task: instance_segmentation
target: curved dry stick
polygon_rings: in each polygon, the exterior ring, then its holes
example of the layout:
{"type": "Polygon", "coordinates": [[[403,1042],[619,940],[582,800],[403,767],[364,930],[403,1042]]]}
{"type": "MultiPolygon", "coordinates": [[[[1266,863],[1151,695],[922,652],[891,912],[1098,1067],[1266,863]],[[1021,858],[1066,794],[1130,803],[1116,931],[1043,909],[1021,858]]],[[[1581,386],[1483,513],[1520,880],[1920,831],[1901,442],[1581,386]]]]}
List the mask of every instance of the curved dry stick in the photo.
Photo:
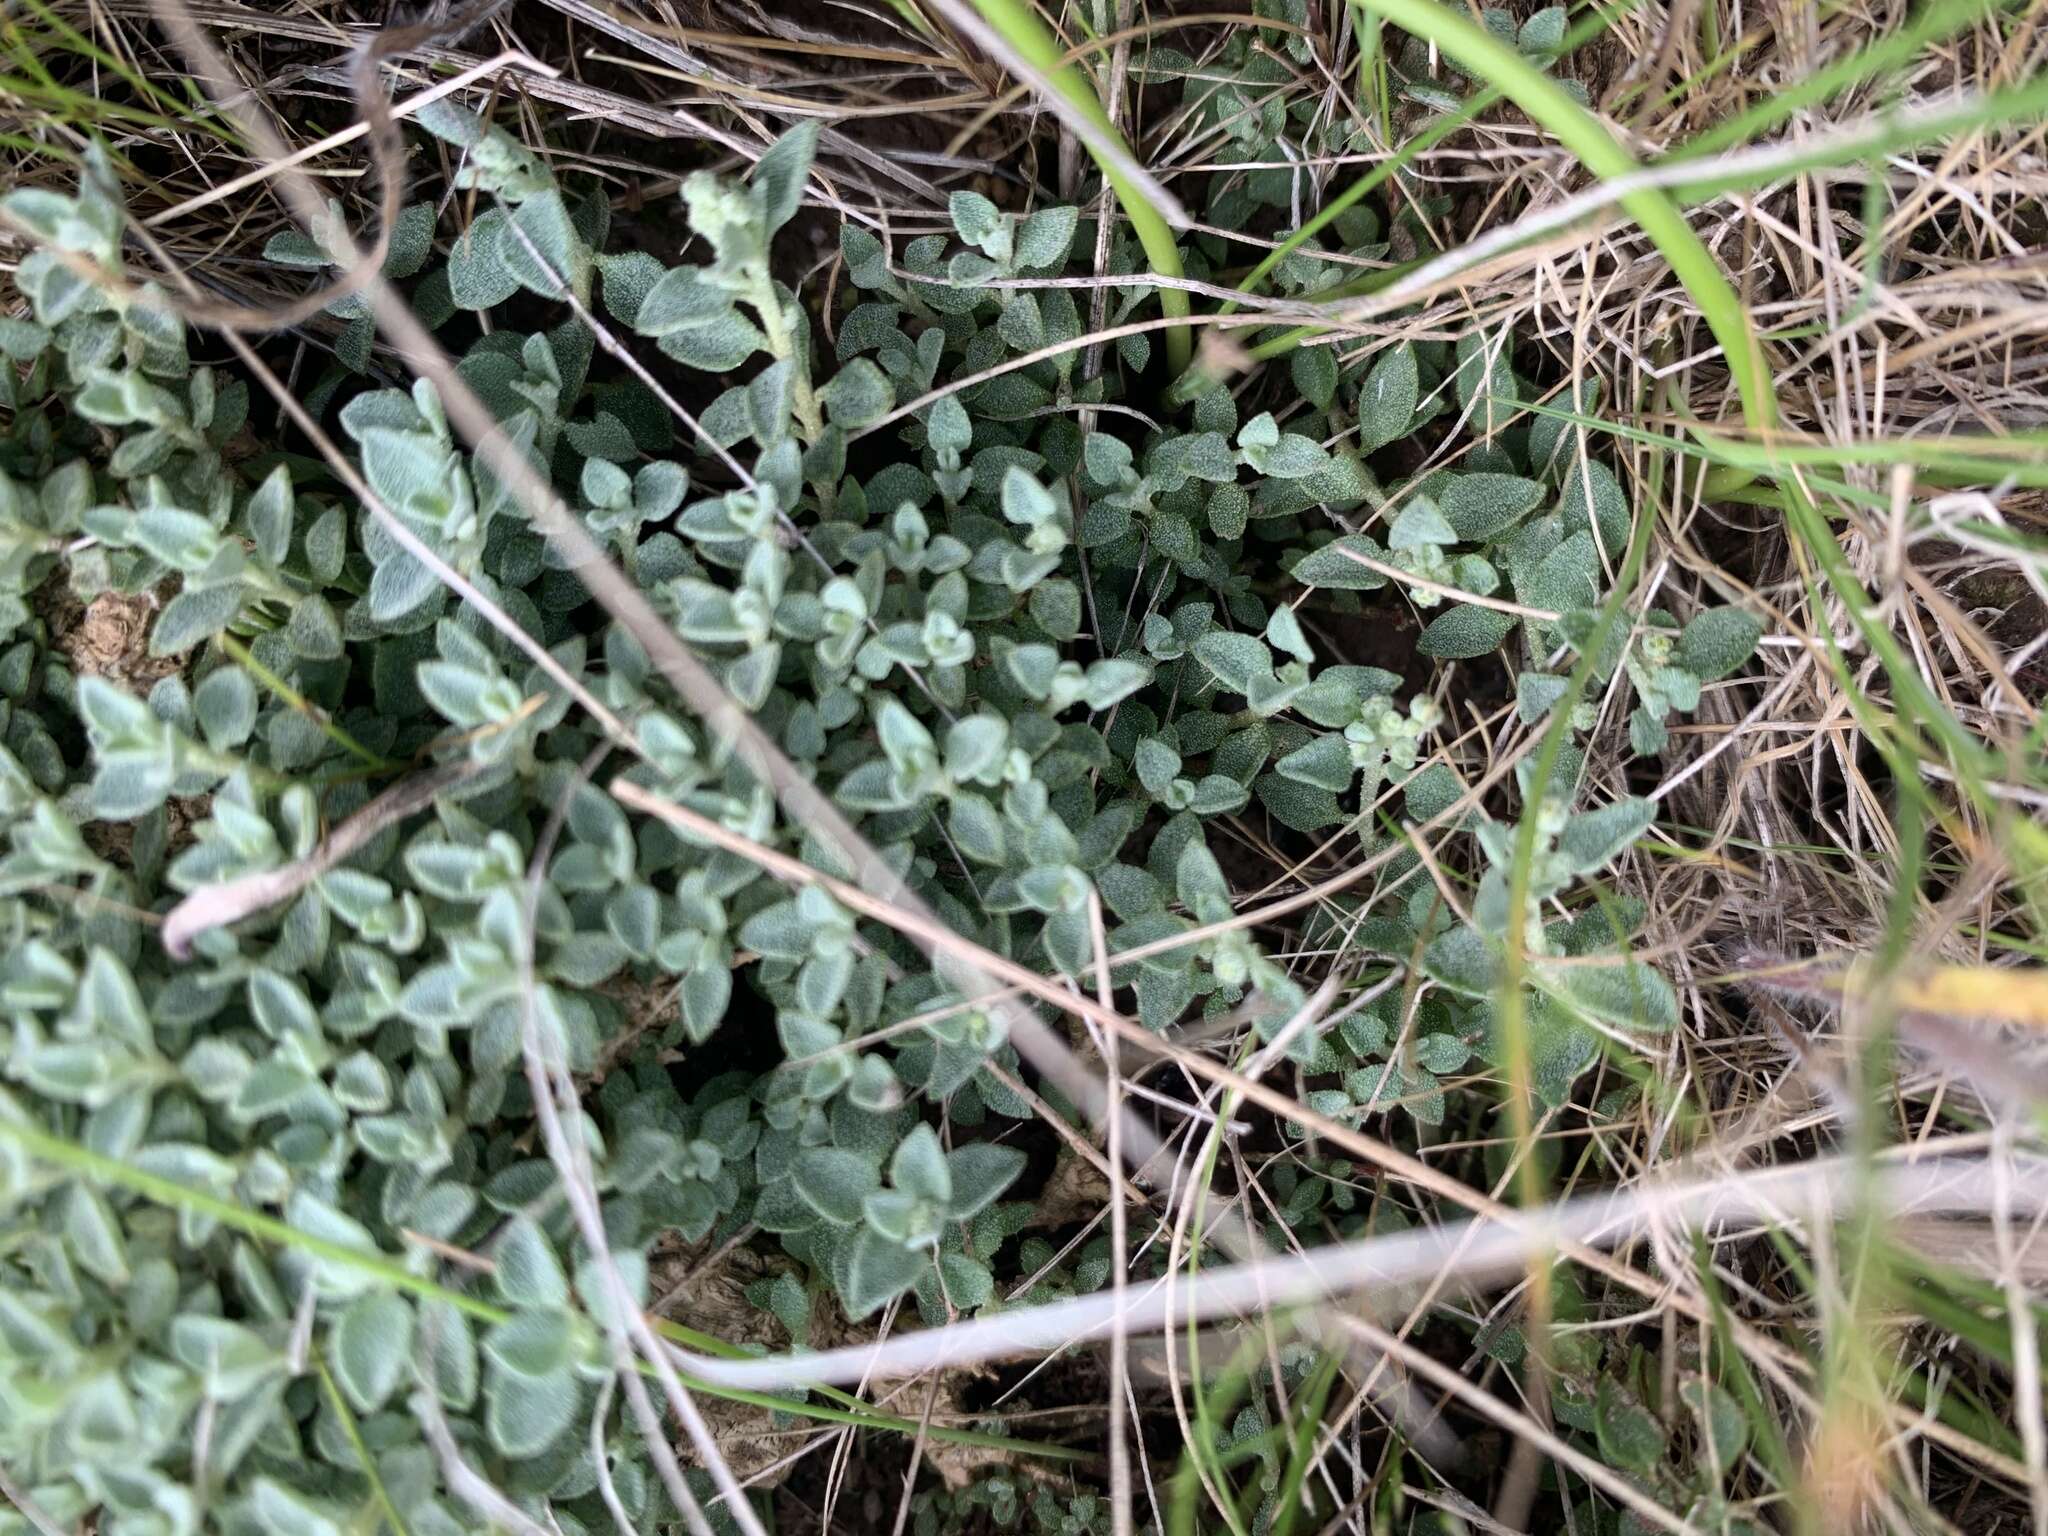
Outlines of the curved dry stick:
{"type": "MultiPolygon", "coordinates": [[[[570,801],[614,747],[602,740],[587,755],[556,800],[531,853],[524,889],[518,956],[522,1058],[538,1126],[571,1214],[596,1264],[608,1299],[601,1321],[612,1352],[615,1370],[665,1488],[695,1536],[712,1536],[711,1525],[689,1489],[634,1360],[636,1346],[646,1355],[676,1414],[694,1440],[709,1432],[621,1274],[609,1245],[587,1141],[579,1124],[581,1110],[578,1090],[551,1036],[544,1042],[539,1022],[534,964],[539,898],[549,861],[567,817],[570,801]]],[[[750,1506],[735,1510],[735,1517],[752,1536],[761,1529],[750,1506]]],[[[601,1438],[600,1419],[593,1418],[592,1437],[601,1438]]]]}
{"type": "Polygon", "coordinates": [[[279,868],[251,873],[221,883],[202,886],[184,898],[165,917],[161,930],[162,947],[176,960],[188,959],[194,938],[215,928],[227,926],[285,901],[360,848],[384,828],[429,806],[440,793],[476,774],[483,764],[465,758],[418,773],[390,787],[342,822],[307,855],[279,868]]]}
{"type": "MultiPolygon", "coordinates": [[[[721,1384],[754,1390],[921,1374],[1050,1350],[1108,1336],[1118,1327],[1134,1333],[1314,1302],[1349,1293],[1434,1279],[1449,1269],[1465,1283],[1521,1275],[1531,1254],[1569,1247],[1624,1244],[1660,1223],[1722,1231],[1739,1223],[1782,1220],[1787,1207],[1808,1203],[1827,1215],[1848,1199],[1873,1199],[1890,1213],[1986,1213],[2004,1196],[1994,1189],[1992,1157],[1940,1157],[1881,1169],[1866,1192],[1862,1160],[1850,1154],[1764,1171],[1750,1169],[1663,1187],[1647,1181],[1620,1192],[1581,1196],[1538,1211],[1504,1208],[1505,1220],[1471,1218],[1437,1227],[1418,1227],[1283,1256],[1203,1270],[1195,1278],[1131,1284],[1121,1309],[1113,1292],[1091,1293],[862,1344],[741,1360],[691,1360],[692,1369],[721,1384]]],[[[2016,1210],[2037,1211],[2048,1205],[2048,1157],[2017,1157],[2016,1210]]]]}

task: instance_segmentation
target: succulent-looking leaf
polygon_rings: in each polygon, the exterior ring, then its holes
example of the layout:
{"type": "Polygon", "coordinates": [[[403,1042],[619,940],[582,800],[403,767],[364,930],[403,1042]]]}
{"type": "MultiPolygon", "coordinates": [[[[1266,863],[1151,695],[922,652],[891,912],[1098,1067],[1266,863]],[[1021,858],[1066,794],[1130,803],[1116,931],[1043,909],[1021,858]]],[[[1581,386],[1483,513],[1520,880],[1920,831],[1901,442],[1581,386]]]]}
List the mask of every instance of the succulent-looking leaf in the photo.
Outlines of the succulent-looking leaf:
{"type": "Polygon", "coordinates": [[[853,1240],[841,1299],[849,1320],[858,1321],[874,1313],[908,1289],[931,1264],[930,1256],[898,1244],[865,1227],[853,1240]]]}
{"type": "Polygon", "coordinates": [[[795,1189],[808,1205],[826,1220],[843,1225],[856,1224],[861,1218],[863,1200],[880,1187],[879,1173],[870,1162],[845,1150],[824,1147],[808,1149],[798,1157],[792,1175],[795,1189]]]}
{"type": "Polygon", "coordinates": [[[1660,1421],[1612,1374],[1602,1374],[1597,1391],[1595,1417],[1597,1439],[1601,1452],[1611,1463],[1638,1474],[1646,1474],[1663,1459],[1667,1440],[1660,1421]]]}

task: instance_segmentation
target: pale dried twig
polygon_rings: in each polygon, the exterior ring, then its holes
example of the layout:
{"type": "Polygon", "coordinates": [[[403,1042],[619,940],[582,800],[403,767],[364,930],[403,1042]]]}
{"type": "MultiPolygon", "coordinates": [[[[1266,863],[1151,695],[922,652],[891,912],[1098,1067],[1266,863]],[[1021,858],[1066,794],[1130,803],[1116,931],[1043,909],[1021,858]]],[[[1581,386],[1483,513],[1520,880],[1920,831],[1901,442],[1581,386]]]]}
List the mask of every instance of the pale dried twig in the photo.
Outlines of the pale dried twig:
{"type": "Polygon", "coordinates": [[[177,960],[189,959],[193,941],[210,930],[227,926],[283,902],[357,851],[381,831],[431,805],[441,794],[471,777],[483,766],[479,760],[467,757],[414,774],[383,792],[337,826],[309,854],[277,869],[254,872],[194,890],[164,917],[159,935],[165,951],[177,960]]]}
{"type": "MultiPolygon", "coordinates": [[[[1618,1247],[1655,1226],[1687,1228],[1709,1234],[1785,1215],[1789,1205],[1826,1218],[1840,1201],[1862,1198],[1858,1159],[1839,1156],[1766,1171],[1741,1170],[1687,1183],[1639,1182],[1630,1188],[1436,1227],[1410,1229],[1227,1267],[1130,1288],[1121,1307],[1115,1294],[1093,1293],[896,1337],[879,1343],[741,1361],[689,1359],[691,1369],[720,1384],[759,1390],[907,1375],[1058,1349],[1122,1329],[1134,1333],[1297,1305],[1370,1288],[1394,1287],[1447,1276],[1471,1286],[1522,1272],[1530,1255],[1566,1245],[1618,1247]]],[[[1894,1213],[1988,1213],[1997,1201],[1984,1158],[1938,1156],[1881,1166],[1873,1175],[1894,1213]]],[[[2029,1181],[2012,1209],[2034,1212],[2048,1203],[2048,1159],[2029,1157],[2018,1162],[2029,1181]]]]}

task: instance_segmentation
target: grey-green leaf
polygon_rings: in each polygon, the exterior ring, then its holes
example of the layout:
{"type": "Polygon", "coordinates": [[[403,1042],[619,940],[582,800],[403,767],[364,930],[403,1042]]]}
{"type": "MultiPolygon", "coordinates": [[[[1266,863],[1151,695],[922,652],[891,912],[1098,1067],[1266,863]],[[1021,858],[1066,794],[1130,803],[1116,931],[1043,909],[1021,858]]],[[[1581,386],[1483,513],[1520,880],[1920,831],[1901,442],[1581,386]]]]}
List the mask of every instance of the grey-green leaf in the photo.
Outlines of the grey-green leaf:
{"type": "Polygon", "coordinates": [[[359,1412],[373,1412],[382,1407],[396,1389],[412,1358],[413,1313],[409,1303],[391,1291],[369,1291],[347,1306],[334,1330],[332,1368],[342,1389],[359,1412]]]}
{"type": "Polygon", "coordinates": [[[1419,398],[1419,371],[1413,345],[1404,341],[1385,352],[1371,369],[1361,389],[1358,404],[1360,452],[1369,453],[1407,435],[1413,423],[1419,398]]]}
{"type": "Polygon", "coordinates": [[[772,235],[790,220],[800,205],[816,148],[820,126],[818,119],[807,119],[778,138],[758,159],[748,190],[761,220],[763,234],[772,235]]]}
{"type": "Polygon", "coordinates": [[[1377,590],[1385,586],[1388,578],[1355,558],[1353,554],[1383,561],[1385,551],[1371,537],[1361,534],[1343,536],[1302,556],[1294,565],[1292,575],[1300,583],[1340,590],[1377,590]]]}
{"type": "Polygon", "coordinates": [[[1639,1474],[1649,1473],[1663,1458],[1667,1439],[1660,1421],[1613,1374],[1602,1374],[1597,1390],[1595,1413],[1596,1438],[1602,1455],[1613,1464],[1639,1474]]]}
{"type": "Polygon", "coordinates": [[[568,1283],[551,1243],[532,1217],[514,1216],[500,1240],[496,1252],[496,1280],[498,1292],[512,1305],[530,1307],[558,1307],[568,1301],[568,1283]]]}
{"type": "Polygon", "coordinates": [[[809,1148],[799,1156],[792,1171],[793,1186],[806,1204],[831,1223],[850,1225],[859,1222],[865,1197],[880,1188],[879,1174],[873,1165],[858,1155],[834,1147],[809,1148]]]}
{"type": "Polygon", "coordinates": [[[1678,999],[1669,981],[1653,968],[1640,962],[1617,957],[1610,963],[1590,963],[1542,968],[1539,972],[1557,1004],[1588,1020],[1633,1033],[1665,1034],[1677,1027],[1680,1018],[1678,999]]]}
{"type": "Polygon", "coordinates": [[[1460,539],[1467,542],[1482,542],[1499,535],[1535,509],[1543,497],[1543,488],[1538,482],[1511,475],[1484,472],[1458,474],[1436,497],[1439,508],[1460,539]]]}
{"type": "Polygon", "coordinates": [[[484,310],[506,301],[518,290],[519,280],[502,255],[501,241],[507,238],[507,217],[501,209],[492,207],[478,214],[471,227],[453,240],[446,269],[452,298],[460,309],[484,310]]]}
{"type": "Polygon", "coordinates": [[[853,1243],[841,1299],[849,1319],[856,1321],[865,1318],[908,1289],[925,1270],[930,1261],[925,1253],[906,1248],[863,1226],[853,1243]]]}
{"type": "Polygon", "coordinates": [[[889,379],[873,360],[860,356],[851,360],[822,388],[821,394],[831,421],[850,432],[864,428],[887,414],[895,402],[889,379]]]}
{"type": "Polygon", "coordinates": [[[541,1378],[520,1377],[494,1369],[486,1386],[486,1426],[492,1442],[501,1455],[513,1458],[534,1458],[546,1450],[572,1425],[580,1395],[576,1376],[566,1369],[541,1378]]]}
{"type": "Polygon", "coordinates": [[[890,1164],[890,1180],[895,1187],[937,1205],[944,1206],[952,1201],[954,1194],[948,1162],[935,1133],[929,1125],[916,1125],[898,1146],[890,1164]]]}
{"type": "Polygon", "coordinates": [[[1655,803],[1640,797],[1627,797],[1596,809],[1571,815],[1559,838],[1558,851],[1576,873],[1591,873],[1604,867],[1642,835],[1655,819],[1655,803]]]}
{"type": "Polygon", "coordinates": [[[1333,347],[1325,346],[1306,346],[1295,349],[1290,365],[1290,375],[1297,390],[1319,410],[1327,409],[1335,397],[1339,372],[1333,347]]]}
{"type": "Polygon", "coordinates": [[[1487,654],[1496,649],[1515,625],[1517,617],[1513,614],[1462,603],[1440,615],[1428,625],[1417,641],[1417,649],[1424,654],[1442,659],[1467,659],[1487,654]]]}
{"type": "Polygon", "coordinates": [[[526,200],[517,208],[500,236],[499,249],[502,264],[518,284],[547,297],[559,296],[564,287],[581,299],[589,295],[593,256],[578,234],[562,192],[551,188],[526,200]]]}
{"type": "Polygon", "coordinates": [[[1628,541],[1632,517],[1626,495],[1612,470],[1595,458],[1573,459],[1565,474],[1559,506],[1567,530],[1586,530],[1596,535],[1600,547],[1611,560],[1618,560],[1628,541]]]}
{"type": "Polygon", "coordinates": [[[1705,610],[1688,623],[1678,639],[1678,663],[1702,681],[1713,681],[1726,676],[1744,665],[1754,653],[1762,633],[1763,624],[1746,611],[1729,605],[1705,610]]]}
{"type": "Polygon", "coordinates": [[[947,1159],[952,1191],[950,1214],[956,1221],[970,1218],[998,1198],[1022,1172],[1026,1162],[1025,1154],[1019,1149],[988,1142],[974,1142],[953,1151],[947,1159]]]}

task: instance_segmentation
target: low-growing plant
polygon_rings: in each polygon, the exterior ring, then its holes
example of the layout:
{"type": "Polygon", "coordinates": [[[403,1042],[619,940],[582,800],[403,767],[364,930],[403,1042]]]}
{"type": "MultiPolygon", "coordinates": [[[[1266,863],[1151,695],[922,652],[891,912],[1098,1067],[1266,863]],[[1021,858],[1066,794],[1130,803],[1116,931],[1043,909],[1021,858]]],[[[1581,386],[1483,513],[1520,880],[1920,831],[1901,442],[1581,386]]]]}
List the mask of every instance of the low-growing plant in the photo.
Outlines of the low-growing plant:
{"type": "Polygon", "coordinates": [[[1064,1492],[1048,1487],[1031,1488],[1012,1477],[997,1475],[980,1479],[958,1490],[935,1489],[917,1494],[912,1501],[910,1529],[918,1536],[953,1536],[984,1516],[993,1530],[1025,1533],[1029,1536],[1103,1536],[1113,1528],[1108,1502],[1097,1492],[1064,1492]]]}
{"type": "MultiPolygon", "coordinates": [[[[610,1244],[638,1285],[657,1242],[721,1243],[758,1229],[796,1263],[755,1295],[800,1344],[821,1295],[859,1326],[906,1296],[928,1322],[985,1309],[1053,1257],[1031,1246],[1024,1070],[989,1000],[958,995],[898,933],[661,823],[635,823],[605,786],[613,775],[833,874],[844,862],[671,697],[648,660],[453,433],[432,386],[378,387],[368,309],[339,300],[338,367],[316,390],[378,502],[629,727],[628,751],[314,462],[252,435],[248,381],[201,362],[172,293],[133,275],[110,163],[94,153],[75,193],[19,189],[0,208],[37,240],[15,275],[29,314],[0,321],[0,632],[4,1076],[0,1186],[12,1236],[0,1261],[0,1459],[53,1518],[125,1533],[345,1531],[395,1508],[420,1536],[473,1528],[407,1411],[418,1354],[461,1444],[509,1494],[573,1532],[607,1527],[587,1420],[609,1370],[595,1273],[532,1134],[524,1031],[590,1085],[581,1123],[610,1244]],[[423,813],[174,957],[152,930],[183,895],[304,861],[381,787],[429,764],[458,768],[423,813]],[[74,633],[112,606],[149,613],[147,648],[88,666],[74,633]],[[194,1199],[29,1156],[7,1126],[28,1127],[194,1199]],[[281,1220],[309,1246],[270,1245],[208,1213],[224,1203],[281,1220]]],[[[820,312],[778,278],[774,249],[802,202],[816,131],[777,140],[744,182],[693,174],[679,205],[704,259],[675,265],[609,243],[600,187],[566,182],[504,130],[444,102],[413,119],[458,153],[467,227],[410,206],[384,260],[506,434],[746,710],[958,935],[1089,987],[1099,948],[1149,1030],[1245,1010],[1268,1041],[1302,1015],[1309,991],[1259,930],[1237,924],[1226,817],[1339,840],[1417,873],[1393,816],[1469,827],[1488,864],[1461,916],[1425,880],[1334,927],[1378,976],[1422,958],[1408,984],[1286,1041],[1324,1115],[1441,1121],[1447,1079],[1502,1049],[1493,1032],[1511,838],[1441,752],[1450,712],[1388,670],[1346,663],[1330,626],[1393,587],[1430,617],[1418,650],[1446,661],[1510,654],[1526,719],[1552,707],[1636,517],[1615,475],[1533,400],[1505,334],[1300,353],[1271,408],[1197,376],[1185,420],[1099,410],[1154,361],[1142,333],[1119,343],[1123,373],[1084,371],[1075,290],[1041,285],[1094,245],[1092,215],[954,196],[951,233],[890,246],[851,223],[838,241],[852,302],[820,312]],[[600,328],[673,380],[693,419],[599,351],[600,328]],[[1400,469],[1429,428],[1431,468],[1400,469]]],[[[1648,801],[1589,803],[1575,748],[1546,784],[1520,786],[1542,821],[1525,944],[1536,1086],[1559,1103],[1608,1035],[1673,1026],[1670,985],[1626,950],[1641,910],[1590,887],[1649,827],[1648,801]]],[[[1626,668],[1640,753],[1755,645],[1755,625],[1725,610],[1624,623],[1600,674],[1626,668]]],[[[998,1524],[1062,1534],[1105,1528],[1097,1503],[1013,1489],[998,1524]]],[[[1343,1165],[1323,1158],[1281,1180],[1286,1226],[1346,1213],[1343,1165]]],[[[673,1519],[623,1417],[603,1427],[627,1515],[673,1519]]],[[[1135,247],[1111,240],[1112,322],[1155,301],[1135,247]]],[[[1100,1245],[1039,1279],[1038,1296],[1104,1283],[1100,1245]]],[[[324,269],[336,244],[317,231],[270,242],[273,263],[324,269]]],[[[1382,249],[1365,212],[1341,234],[1349,254],[1382,249]]]]}
{"type": "MultiPolygon", "coordinates": [[[[1560,1324],[1546,1345],[1553,1414],[1562,1433],[1695,1524],[1741,1536],[1759,1536],[1769,1528],[1756,1509],[1729,1500],[1724,1491],[1727,1476],[1759,1435],[1751,1411],[1734,1392],[1717,1382],[1710,1364],[1689,1356],[1679,1373],[1666,1377],[1654,1355],[1638,1344],[1622,1344],[1583,1326],[1591,1310],[1575,1282],[1560,1282],[1554,1298],[1560,1324]]],[[[1504,1363],[1520,1364],[1528,1342],[1518,1327],[1482,1331],[1485,1352],[1504,1363]]],[[[1608,1518],[1623,1536],[1643,1536],[1655,1526],[1630,1509],[1608,1518]]],[[[1580,1502],[1574,1517],[1601,1520],[1601,1512],[1590,1502],[1580,1502]]],[[[1775,1424],[1765,1426],[1765,1435],[1780,1434],[1775,1424]]]]}

